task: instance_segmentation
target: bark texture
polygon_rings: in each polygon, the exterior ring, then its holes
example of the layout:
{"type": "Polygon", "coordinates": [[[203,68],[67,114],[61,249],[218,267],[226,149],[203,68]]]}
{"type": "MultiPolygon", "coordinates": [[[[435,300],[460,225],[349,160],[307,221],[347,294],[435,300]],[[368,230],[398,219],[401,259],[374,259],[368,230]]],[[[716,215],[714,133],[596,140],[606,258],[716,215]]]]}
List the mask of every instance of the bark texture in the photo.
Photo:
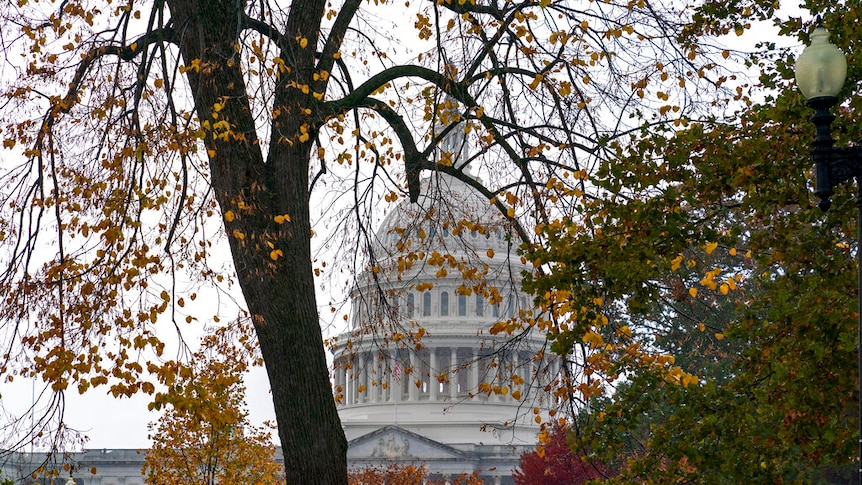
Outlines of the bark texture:
{"type": "MultiPolygon", "coordinates": [[[[333,399],[315,298],[310,240],[309,187],[310,144],[297,139],[303,126],[314,140],[316,110],[312,95],[282,82],[276,93],[272,134],[266,161],[260,146],[239,62],[235,62],[237,37],[244,27],[242,4],[235,1],[168,0],[183,60],[187,66],[199,59],[200,69],[187,71],[199,119],[211,121],[218,103],[217,119],[231,123],[230,140],[209,136],[206,141],[211,168],[212,184],[223,213],[233,215],[226,218],[226,227],[239,280],[257,332],[271,387],[285,464],[287,484],[347,484],[346,441],[333,399]],[[278,223],[276,217],[289,215],[289,222],[278,223]]],[[[295,83],[311,85],[314,66],[314,44],[324,3],[317,1],[300,1],[292,4],[290,18],[279,46],[283,59],[289,60],[287,73],[295,83]]]]}

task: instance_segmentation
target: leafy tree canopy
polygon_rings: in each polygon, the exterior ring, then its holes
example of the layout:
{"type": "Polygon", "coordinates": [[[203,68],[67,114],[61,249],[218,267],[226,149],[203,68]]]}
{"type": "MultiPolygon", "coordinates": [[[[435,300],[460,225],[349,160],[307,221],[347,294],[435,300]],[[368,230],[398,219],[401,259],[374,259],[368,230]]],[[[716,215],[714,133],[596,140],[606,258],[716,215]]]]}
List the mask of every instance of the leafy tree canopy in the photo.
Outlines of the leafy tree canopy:
{"type": "MultiPolygon", "coordinates": [[[[729,122],[701,121],[664,133],[646,130],[633,134],[626,144],[616,140],[607,145],[617,153],[591,174],[590,182],[607,194],[599,199],[580,194],[579,208],[538,227],[549,243],[529,249],[528,258],[551,269],[529,281],[527,286],[559,319],[551,330],[555,351],[566,354],[580,348],[568,397],[589,405],[579,442],[622,471],[611,483],[666,483],[673,480],[694,483],[809,483],[856,458],[857,426],[856,232],[852,188],[843,186],[831,211],[822,214],[810,192],[812,174],[808,146],[814,138],[809,112],[793,83],[794,52],[765,43],[747,59],[762,74],[751,88],[757,92],[729,122]]],[[[834,41],[853,60],[858,49],[857,5],[810,1],[806,18],[774,18],[780,34],[806,40],[813,18],[820,14],[834,41]]],[[[737,28],[774,2],[727,2],[697,6],[697,24],[703,30],[737,28]]],[[[840,144],[859,139],[859,65],[851,68],[836,129],[840,144]]]]}
{"type": "Polygon", "coordinates": [[[609,471],[599,464],[590,462],[587,456],[583,452],[572,450],[572,431],[566,426],[555,423],[547,431],[540,434],[540,442],[535,451],[525,453],[521,456],[518,467],[514,472],[513,477],[516,485],[551,485],[560,484],[581,485],[593,480],[609,476],[609,471]]]}
{"type": "Polygon", "coordinates": [[[255,350],[248,342],[248,329],[241,329],[241,335],[223,329],[205,338],[201,349],[192,356],[192,365],[173,363],[164,367],[174,367],[173,371],[160,370],[160,379],[168,390],[156,395],[153,406],[166,409],[164,415],[151,426],[153,446],[147,451],[142,472],[148,485],[199,484],[271,484],[280,482],[281,466],[275,459],[275,450],[268,428],[250,425],[245,407],[245,389],[241,379],[255,350]],[[236,341],[247,343],[238,349],[236,341]]]}

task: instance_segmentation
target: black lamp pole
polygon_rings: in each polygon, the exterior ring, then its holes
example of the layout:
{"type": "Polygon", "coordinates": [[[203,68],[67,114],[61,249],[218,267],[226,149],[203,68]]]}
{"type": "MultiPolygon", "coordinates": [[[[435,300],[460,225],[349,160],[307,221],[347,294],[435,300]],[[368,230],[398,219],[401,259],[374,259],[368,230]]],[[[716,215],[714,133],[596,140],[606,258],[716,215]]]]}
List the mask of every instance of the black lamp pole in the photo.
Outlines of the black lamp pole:
{"type": "Polygon", "coordinates": [[[843,86],[846,75],[846,59],[841,51],[828,42],[828,31],[818,26],[811,35],[811,45],[802,52],[796,64],[796,76],[797,84],[807,100],[805,104],[814,109],[814,113],[810,119],[815,126],[816,136],[811,148],[811,152],[815,167],[815,194],[821,199],[818,205],[823,212],[830,208],[834,187],[855,178],[857,186],[856,206],[857,210],[857,367],[858,402],[859,441],[857,469],[860,484],[862,484],[862,266],[859,261],[862,248],[862,147],[834,147],[830,127],[835,117],[829,109],[839,102],[837,95],[843,86]]]}

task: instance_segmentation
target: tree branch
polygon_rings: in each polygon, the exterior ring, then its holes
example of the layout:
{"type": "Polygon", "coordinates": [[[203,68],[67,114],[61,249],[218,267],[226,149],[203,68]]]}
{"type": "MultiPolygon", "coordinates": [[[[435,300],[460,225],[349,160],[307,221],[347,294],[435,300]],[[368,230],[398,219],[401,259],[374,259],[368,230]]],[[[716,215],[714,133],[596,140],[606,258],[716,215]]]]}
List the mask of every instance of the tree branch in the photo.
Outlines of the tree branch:
{"type": "Polygon", "coordinates": [[[83,54],[81,63],[76,70],[66,95],[59,104],[54,105],[46,115],[45,126],[50,127],[54,124],[59,115],[68,113],[76,103],[78,90],[84,78],[89,71],[92,64],[97,60],[103,57],[113,55],[124,61],[129,61],[133,59],[146,49],[150,44],[165,42],[173,42],[174,30],[169,27],[149,31],[127,46],[110,45],[98,47],[83,54]]]}

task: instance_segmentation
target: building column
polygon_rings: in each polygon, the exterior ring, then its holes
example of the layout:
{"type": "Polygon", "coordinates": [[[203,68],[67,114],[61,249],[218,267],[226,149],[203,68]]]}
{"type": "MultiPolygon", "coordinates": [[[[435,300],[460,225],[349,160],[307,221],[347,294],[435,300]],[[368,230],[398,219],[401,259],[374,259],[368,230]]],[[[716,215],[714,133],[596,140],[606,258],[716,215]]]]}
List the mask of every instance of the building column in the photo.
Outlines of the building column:
{"type": "Polygon", "coordinates": [[[344,366],[351,366],[344,368],[344,401],[349,407],[353,402],[353,391],[355,386],[353,384],[353,374],[354,368],[351,362],[346,362],[346,358],[345,361],[344,366]]]}
{"type": "Polygon", "coordinates": [[[407,378],[408,392],[408,399],[411,401],[418,401],[419,388],[414,384],[417,378],[421,379],[420,373],[418,369],[418,357],[415,351],[411,351],[409,356],[411,372],[408,376],[405,372],[405,378],[407,378]]]}
{"type": "Polygon", "coordinates": [[[341,390],[340,392],[342,396],[341,401],[339,405],[343,406],[347,404],[346,387],[346,375],[343,363],[340,361],[336,363],[335,368],[336,393],[337,395],[339,386],[341,390]]]}
{"type": "Polygon", "coordinates": [[[395,402],[397,396],[400,392],[400,384],[396,377],[396,366],[398,366],[398,357],[397,351],[392,354],[389,364],[389,402],[395,402]]]}
{"type": "Polygon", "coordinates": [[[362,352],[357,355],[357,363],[359,367],[359,375],[356,383],[357,391],[357,402],[367,402],[369,390],[366,384],[368,377],[368,365],[366,353],[362,352]],[[360,391],[361,387],[365,387],[364,391],[360,391]]]}
{"type": "Polygon", "coordinates": [[[451,347],[451,354],[450,363],[449,382],[450,398],[453,400],[457,399],[458,395],[458,364],[458,347],[451,347]]]}
{"type": "MultiPolygon", "coordinates": [[[[513,362],[512,375],[517,375],[523,378],[521,374],[521,369],[519,368],[520,362],[519,356],[519,352],[516,351],[513,356],[513,362]]],[[[513,381],[510,387],[510,393],[509,395],[512,400],[515,400],[511,397],[513,392],[515,389],[515,384],[513,381]]]]}
{"type": "Polygon", "coordinates": [[[475,346],[472,350],[472,361],[470,371],[470,378],[468,382],[469,392],[474,392],[474,399],[477,400],[479,399],[478,391],[479,385],[479,368],[480,364],[479,359],[479,351],[475,346]]]}
{"type": "Polygon", "coordinates": [[[351,390],[350,382],[350,378],[351,370],[348,366],[347,360],[345,357],[343,364],[344,366],[343,371],[342,386],[343,384],[344,401],[345,405],[349,405],[351,401],[350,388],[351,390]]]}
{"type": "Polygon", "coordinates": [[[429,401],[435,401],[438,399],[439,383],[437,379],[438,370],[437,369],[437,362],[436,347],[431,347],[429,350],[429,401]]]}
{"type": "Polygon", "coordinates": [[[370,402],[378,402],[380,398],[380,388],[378,360],[372,351],[369,355],[370,362],[366,365],[370,365],[369,372],[368,385],[370,394],[369,395],[370,402]]]}
{"type": "Polygon", "coordinates": [[[357,372],[356,357],[354,357],[353,365],[349,368],[348,377],[348,386],[350,389],[350,399],[349,404],[356,404],[358,396],[357,389],[357,383],[358,379],[357,372]]]}

